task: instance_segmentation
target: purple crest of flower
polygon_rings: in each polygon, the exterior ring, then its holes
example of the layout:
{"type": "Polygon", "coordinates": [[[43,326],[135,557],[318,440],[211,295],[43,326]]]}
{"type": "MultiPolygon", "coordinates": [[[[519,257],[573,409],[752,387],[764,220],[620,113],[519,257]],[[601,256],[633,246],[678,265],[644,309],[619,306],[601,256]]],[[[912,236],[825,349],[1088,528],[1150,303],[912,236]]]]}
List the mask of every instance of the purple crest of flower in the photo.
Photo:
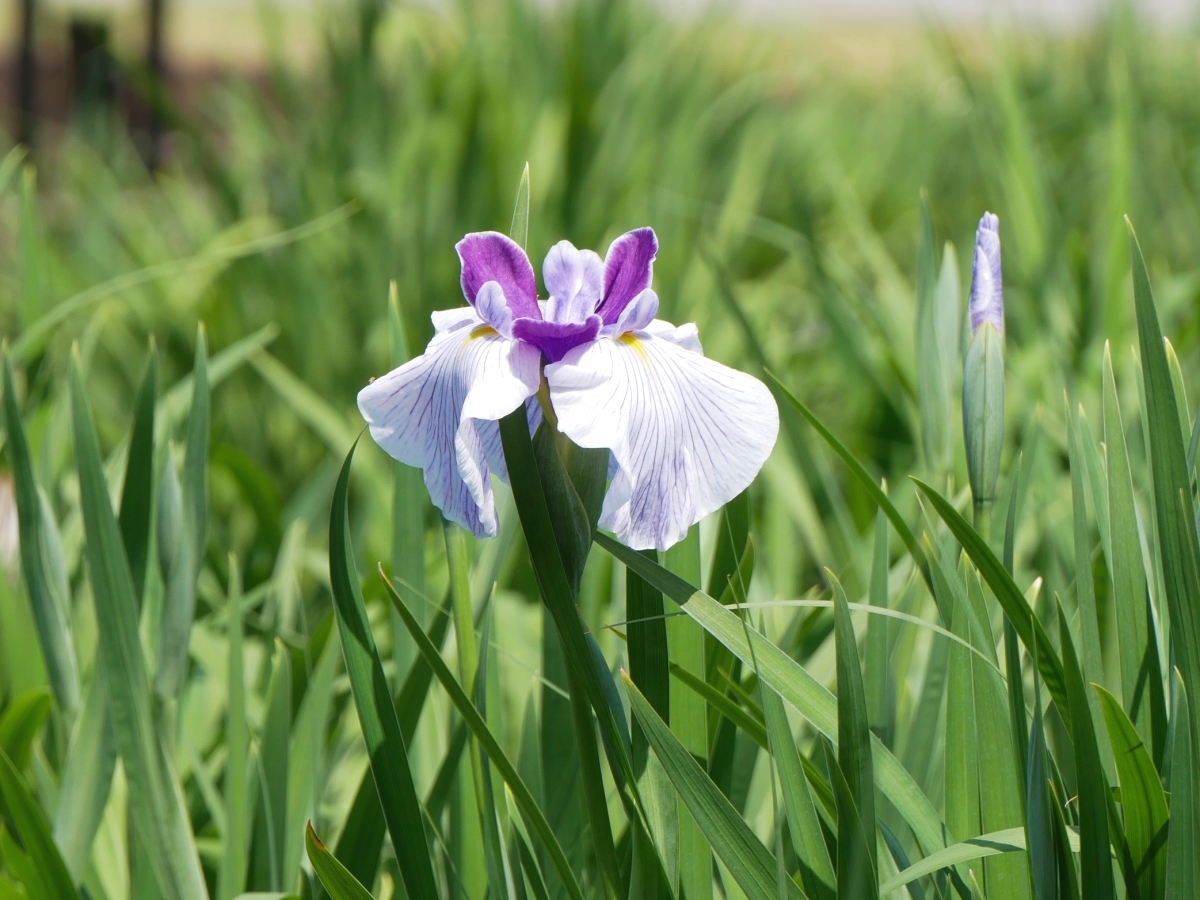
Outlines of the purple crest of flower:
{"type": "Polygon", "coordinates": [[[651,284],[653,263],[658,249],[658,242],[653,228],[643,227],[629,232],[614,241],[610,246],[604,262],[604,291],[596,311],[601,317],[606,326],[616,322],[627,305],[651,284]]]}
{"type": "Polygon", "coordinates": [[[972,283],[969,304],[970,327],[973,334],[986,320],[1002,333],[1004,325],[1004,314],[999,221],[995,214],[985,212],[978,226],[973,263],[972,283]]]}
{"type": "Polygon", "coordinates": [[[514,322],[512,330],[512,337],[537,346],[541,350],[547,361],[552,363],[560,360],[574,347],[590,342],[596,339],[602,324],[600,316],[592,315],[582,322],[554,322],[522,317],[514,322]]]}
{"type": "Polygon", "coordinates": [[[467,301],[474,307],[479,292],[487,282],[496,282],[500,287],[514,317],[542,318],[537,301],[536,281],[533,268],[524,250],[513,240],[497,232],[480,232],[467,235],[455,245],[462,265],[461,286],[467,301]]]}

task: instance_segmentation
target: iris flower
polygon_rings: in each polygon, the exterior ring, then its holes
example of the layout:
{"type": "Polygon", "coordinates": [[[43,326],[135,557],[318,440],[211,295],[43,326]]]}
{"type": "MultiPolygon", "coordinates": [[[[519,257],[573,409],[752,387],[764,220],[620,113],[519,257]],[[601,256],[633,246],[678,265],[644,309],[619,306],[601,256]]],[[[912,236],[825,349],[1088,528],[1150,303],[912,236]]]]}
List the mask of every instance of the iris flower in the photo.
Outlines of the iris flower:
{"type": "Polygon", "coordinates": [[[599,524],[634,549],[665,549],[683,538],[691,526],[747,488],[771,452],[778,433],[778,409],[762,382],[704,357],[693,323],[678,327],[656,318],[659,302],[650,284],[658,243],[652,228],[640,228],[613,241],[604,260],[563,240],[550,249],[542,268],[548,300],[538,299],[534,270],[521,246],[495,231],[467,235],[456,246],[462,267],[461,287],[469,306],[433,313],[435,334],[423,354],[372,382],[358,394],[358,405],[374,440],[396,460],[422,469],[431,498],[446,518],[469,529],[476,537],[495,536],[498,526],[490,476],[507,477],[497,421],[524,405],[532,432],[543,416],[536,395],[544,379],[559,429],[578,446],[610,450],[609,483],[599,524]]]}

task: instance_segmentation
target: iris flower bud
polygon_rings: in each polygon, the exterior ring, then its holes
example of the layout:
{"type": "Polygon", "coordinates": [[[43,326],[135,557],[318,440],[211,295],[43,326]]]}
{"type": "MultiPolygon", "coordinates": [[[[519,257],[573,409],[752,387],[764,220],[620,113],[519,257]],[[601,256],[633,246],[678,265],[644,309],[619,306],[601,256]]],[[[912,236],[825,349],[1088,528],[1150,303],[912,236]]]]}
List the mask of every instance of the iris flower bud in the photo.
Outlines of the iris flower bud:
{"type": "Polygon", "coordinates": [[[998,216],[986,212],[978,224],[969,307],[971,333],[965,360],[962,403],[965,447],[970,483],[977,511],[995,499],[1003,441],[1004,421],[1004,319],[999,226],[998,216]]]}

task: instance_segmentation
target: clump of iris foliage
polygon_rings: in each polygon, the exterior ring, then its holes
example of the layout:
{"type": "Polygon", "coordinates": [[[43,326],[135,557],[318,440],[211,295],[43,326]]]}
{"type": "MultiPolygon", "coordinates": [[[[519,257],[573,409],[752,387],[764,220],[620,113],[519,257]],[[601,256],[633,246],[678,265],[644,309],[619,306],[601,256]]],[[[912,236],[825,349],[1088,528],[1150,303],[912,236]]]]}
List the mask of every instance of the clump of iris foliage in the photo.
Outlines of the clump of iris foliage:
{"type": "Polygon", "coordinates": [[[1195,386],[1197,61],[1184,38],[1143,32],[1123,13],[1080,36],[965,38],[929,31],[888,78],[806,61],[817,39],[722,22],[678,23],[626,4],[472,4],[451,14],[366,2],[331,14],[321,66],[303,74],[273,60],[268,93],[234,80],[177,117],[171,165],[151,179],[116,128],[69,134],[31,158],[15,150],[3,163],[4,450],[20,520],[20,548],[0,582],[0,895],[35,898],[236,897],[243,893],[471,897],[1196,897],[1198,616],[1194,433],[1186,389],[1195,386]],[[620,548],[561,512],[573,454],[543,437],[514,449],[512,492],[496,485],[500,535],[480,542],[437,517],[414,474],[362,440],[352,398],[365,381],[418,352],[432,331],[427,314],[458,302],[457,238],[487,228],[522,233],[536,257],[562,238],[595,247],[648,222],[662,241],[654,279],[667,319],[698,322],[707,355],[763,377],[780,401],[781,441],[753,487],[657,559],[620,548]],[[971,231],[985,207],[1004,222],[1003,411],[995,495],[973,505],[960,408],[971,231]],[[513,229],[513,192],[526,159],[532,176],[513,229]],[[1136,222],[1153,278],[1121,214],[1136,222]]]}

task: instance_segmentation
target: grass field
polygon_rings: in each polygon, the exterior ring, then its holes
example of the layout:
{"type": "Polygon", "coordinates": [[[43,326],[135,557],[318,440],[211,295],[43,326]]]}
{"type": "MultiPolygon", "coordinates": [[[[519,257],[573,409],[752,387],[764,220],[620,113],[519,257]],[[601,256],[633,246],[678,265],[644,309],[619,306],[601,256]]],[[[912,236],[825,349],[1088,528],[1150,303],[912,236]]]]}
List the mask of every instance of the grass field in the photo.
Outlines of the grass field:
{"type": "Polygon", "coordinates": [[[20,518],[0,590],[0,898],[404,897],[497,898],[1195,898],[1200,890],[1200,568],[1193,414],[1200,360],[1200,63],[1193,34],[1147,31],[1123,9],[1083,34],[809,31],[714,19],[676,21],[624,0],[555,5],[469,0],[447,12],[365,0],[329,12],[310,59],[291,58],[265,16],[263,79],[230,75],[174,119],[166,167],[151,177],[115,122],[82,119],[31,155],[14,148],[0,166],[0,331],[6,338],[4,453],[0,524],[20,518]],[[441,519],[416,475],[361,438],[357,390],[426,346],[432,311],[462,305],[454,243],[468,231],[508,230],[525,213],[534,268],[558,239],[600,249],[631,227],[653,225],[661,245],[653,280],[666,320],[697,323],[706,355],[764,378],[780,403],[781,439],[753,486],[659,557],[635,554],[600,533],[584,562],[559,549],[564,530],[591,543],[595,521],[537,519],[543,484],[566,471],[552,441],[509,463],[514,490],[496,483],[500,537],[481,541],[441,519]],[[999,214],[1004,251],[1003,448],[995,500],[972,505],[960,404],[974,226],[985,209],[999,214]]]}

